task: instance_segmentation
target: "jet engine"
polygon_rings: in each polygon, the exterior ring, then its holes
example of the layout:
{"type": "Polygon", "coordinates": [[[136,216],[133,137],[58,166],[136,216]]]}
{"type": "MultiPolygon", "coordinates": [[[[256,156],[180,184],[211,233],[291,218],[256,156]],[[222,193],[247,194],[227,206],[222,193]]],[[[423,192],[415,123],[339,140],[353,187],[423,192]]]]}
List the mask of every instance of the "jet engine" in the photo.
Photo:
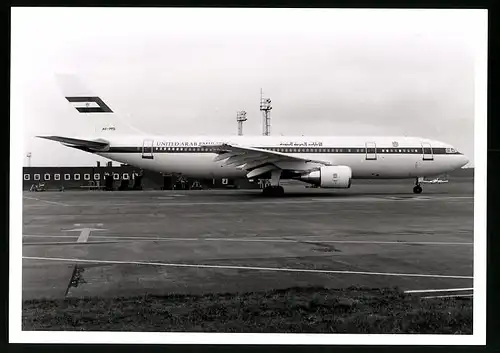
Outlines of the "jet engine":
{"type": "Polygon", "coordinates": [[[350,188],[351,184],[352,172],[351,168],[347,166],[325,166],[317,170],[301,176],[298,179],[304,182],[310,183],[323,188],[350,188]]]}

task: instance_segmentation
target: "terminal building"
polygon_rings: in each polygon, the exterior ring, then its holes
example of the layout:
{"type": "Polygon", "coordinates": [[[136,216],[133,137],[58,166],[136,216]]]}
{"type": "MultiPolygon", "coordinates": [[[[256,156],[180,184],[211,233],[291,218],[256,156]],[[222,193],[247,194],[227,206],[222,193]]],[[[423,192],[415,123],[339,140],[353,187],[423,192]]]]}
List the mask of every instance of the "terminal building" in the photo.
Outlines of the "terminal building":
{"type": "Polygon", "coordinates": [[[208,179],[203,180],[186,178],[181,175],[165,175],[141,169],[128,165],[113,166],[110,162],[102,167],[98,161],[97,166],[67,167],[52,167],[48,166],[32,167],[23,167],[23,190],[33,190],[41,184],[44,190],[79,190],[106,189],[106,179],[112,179],[111,190],[156,190],[197,189],[215,189],[236,188],[253,189],[262,187],[259,183],[252,183],[246,180],[233,180],[228,178],[208,179]]]}
{"type": "MultiPolygon", "coordinates": [[[[108,190],[168,190],[215,189],[256,189],[264,187],[261,182],[251,182],[245,179],[234,180],[229,178],[199,179],[187,178],[181,175],[164,175],[160,173],[144,170],[125,164],[113,166],[111,161],[102,167],[98,161],[96,166],[85,166],[77,167],[69,166],[53,167],[49,166],[29,167],[23,167],[23,190],[37,190],[37,188],[45,190],[92,190],[106,189],[106,179],[112,179],[111,186],[108,180],[108,190]]],[[[463,178],[474,178],[474,168],[463,168],[446,175],[440,176],[452,180],[459,180],[463,178]]]]}

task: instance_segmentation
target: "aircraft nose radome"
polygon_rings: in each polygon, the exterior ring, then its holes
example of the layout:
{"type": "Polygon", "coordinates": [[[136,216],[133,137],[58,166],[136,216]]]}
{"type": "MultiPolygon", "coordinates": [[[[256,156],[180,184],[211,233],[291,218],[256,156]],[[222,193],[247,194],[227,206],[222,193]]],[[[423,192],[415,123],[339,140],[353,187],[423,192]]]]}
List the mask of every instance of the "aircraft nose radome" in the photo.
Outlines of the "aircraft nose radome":
{"type": "Polygon", "coordinates": [[[461,166],[463,166],[469,163],[469,159],[464,155],[462,155],[461,166]]]}

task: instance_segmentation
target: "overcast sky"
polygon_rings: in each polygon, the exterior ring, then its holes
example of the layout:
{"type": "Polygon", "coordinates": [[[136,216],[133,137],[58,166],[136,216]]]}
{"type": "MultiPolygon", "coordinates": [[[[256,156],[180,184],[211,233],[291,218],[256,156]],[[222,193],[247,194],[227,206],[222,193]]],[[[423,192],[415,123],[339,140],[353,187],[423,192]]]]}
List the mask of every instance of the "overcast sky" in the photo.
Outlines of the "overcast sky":
{"type": "Polygon", "coordinates": [[[17,8],[12,11],[12,93],[13,121],[24,119],[24,149],[32,152],[31,165],[91,165],[101,158],[67,148],[54,142],[36,139],[34,135],[51,134],[71,136],[93,131],[93,122],[69,106],[56,85],[54,74],[60,72],[74,72],[116,112],[143,131],[168,135],[237,134],[236,111],[246,109],[248,120],[244,125],[244,135],[262,134],[262,118],[259,110],[260,88],[272,99],[271,135],[414,135],[445,141],[455,146],[473,161],[474,145],[474,71],[477,37],[476,11],[366,10],[140,9],[17,8]]]}

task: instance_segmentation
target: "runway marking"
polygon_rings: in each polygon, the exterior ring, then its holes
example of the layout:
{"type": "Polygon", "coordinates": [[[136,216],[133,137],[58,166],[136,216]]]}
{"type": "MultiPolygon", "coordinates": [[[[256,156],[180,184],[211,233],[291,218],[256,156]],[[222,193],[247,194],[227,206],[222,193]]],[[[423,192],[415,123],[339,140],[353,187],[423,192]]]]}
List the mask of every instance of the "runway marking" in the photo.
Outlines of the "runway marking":
{"type": "MultiPolygon", "coordinates": [[[[243,201],[205,202],[185,202],[153,203],[132,203],[101,203],[98,205],[107,207],[118,206],[158,206],[162,207],[167,206],[203,206],[226,205],[245,205],[250,204],[254,205],[261,204],[308,204],[316,202],[311,200],[305,201],[307,200],[295,201],[292,200],[288,201],[243,201]]],[[[73,206],[86,207],[95,207],[97,204],[83,204],[79,205],[75,205],[73,206]]]]}
{"type": "Polygon", "coordinates": [[[413,244],[424,245],[473,245],[473,243],[451,242],[421,242],[385,241],[367,241],[345,240],[330,240],[314,239],[306,238],[302,240],[300,239],[279,239],[275,240],[271,239],[254,239],[220,238],[207,238],[204,240],[211,241],[232,241],[239,242],[237,241],[248,242],[282,242],[305,243],[311,242],[313,241],[317,243],[331,243],[372,244],[394,244],[409,245],[413,244]]]}
{"type": "Polygon", "coordinates": [[[100,203],[88,204],[68,205],[66,206],[81,207],[90,207],[101,206],[105,207],[124,206],[155,206],[159,207],[172,206],[204,206],[227,205],[245,205],[250,204],[254,205],[277,204],[281,205],[286,204],[308,204],[320,202],[357,202],[378,201],[385,202],[414,201],[436,201],[459,198],[473,198],[475,197],[440,197],[425,199],[413,198],[395,199],[380,197],[381,198],[373,197],[362,197],[347,198],[343,197],[337,198],[317,198],[305,200],[288,200],[284,199],[272,201],[273,200],[265,201],[224,201],[202,202],[182,202],[144,203],[140,202],[120,203],[100,203]]]}
{"type": "Polygon", "coordinates": [[[382,276],[413,277],[443,278],[460,279],[473,279],[472,276],[435,275],[429,274],[415,274],[393,273],[374,272],[354,271],[328,270],[298,269],[300,268],[283,268],[265,267],[243,266],[217,265],[189,264],[168,263],[156,262],[130,261],[104,260],[95,260],[89,259],[67,258],[43,257],[35,257],[23,256],[23,259],[32,260],[57,261],[64,262],[89,263],[116,264],[126,264],[145,265],[156,266],[175,267],[198,268],[228,269],[235,270],[275,271],[280,272],[295,272],[314,273],[337,274],[377,275],[382,276]]]}
{"type": "Polygon", "coordinates": [[[82,231],[86,229],[90,229],[92,231],[107,231],[107,229],[97,228],[74,228],[76,229],[72,229],[60,230],[63,232],[69,232],[78,231],[82,231]]]}
{"type": "Polygon", "coordinates": [[[78,243],[72,242],[41,242],[27,243],[23,243],[23,246],[39,246],[58,245],[65,245],[78,246],[83,245],[104,244],[112,244],[121,243],[121,242],[114,240],[115,241],[112,240],[108,241],[97,241],[77,242],[78,243]]]}
{"type": "MultiPolygon", "coordinates": [[[[273,242],[277,243],[281,242],[286,243],[300,243],[309,244],[309,241],[292,240],[270,239],[261,240],[251,239],[214,239],[192,238],[155,238],[133,237],[126,237],[100,236],[94,235],[93,238],[108,239],[115,239],[107,241],[106,240],[89,242],[94,244],[101,243],[122,243],[118,240],[129,240],[129,242],[139,241],[148,242],[157,241],[155,242],[182,241],[218,241],[241,242],[273,242]]],[[[315,239],[314,243],[343,243],[366,244],[384,244],[407,245],[417,244],[422,245],[473,245],[473,243],[450,243],[428,242],[373,242],[339,241],[326,241],[315,239]]],[[[66,244],[73,245],[76,243],[70,242],[40,242],[36,243],[23,243],[23,245],[50,245],[55,244],[59,245],[66,244]]],[[[28,235],[24,237],[53,238],[75,238],[72,236],[32,236],[28,235]]]]}
{"type": "Polygon", "coordinates": [[[43,200],[38,198],[33,197],[23,196],[23,198],[28,199],[34,200],[47,203],[49,204],[53,204],[63,206],[71,206],[69,205],[64,203],[52,201],[43,200]]]}
{"type": "MultiPolygon", "coordinates": [[[[241,238],[191,238],[169,237],[156,237],[126,236],[94,235],[93,238],[115,239],[149,241],[217,241],[240,242],[261,242],[294,243],[307,243],[313,241],[319,243],[335,243],[358,244],[384,244],[407,245],[460,245],[474,245],[474,243],[468,242],[426,242],[410,241],[406,242],[402,241],[373,241],[351,240],[324,240],[315,238],[291,239],[273,238],[267,239],[241,238]]],[[[23,235],[26,237],[38,237],[42,238],[63,237],[71,237],[73,236],[39,235],[23,235]]]]}
{"type": "Polygon", "coordinates": [[[80,234],[77,240],[77,243],[86,243],[90,235],[91,229],[89,228],[84,228],[80,234]]]}
{"type": "Polygon", "coordinates": [[[431,197],[425,197],[419,196],[421,197],[405,196],[393,196],[371,197],[368,196],[366,197],[340,198],[340,199],[334,198],[336,199],[330,198],[316,198],[312,199],[313,201],[324,202],[332,202],[357,201],[386,201],[390,202],[401,201],[436,201],[454,199],[466,199],[475,198],[472,196],[453,196],[431,197]]]}
{"type": "Polygon", "coordinates": [[[76,223],[72,225],[79,227],[83,225],[88,226],[95,226],[102,227],[103,225],[103,223],[86,223],[82,224],[80,223],[76,223]]]}
{"type": "Polygon", "coordinates": [[[418,290],[412,290],[404,291],[404,293],[414,293],[441,292],[447,292],[466,291],[473,290],[473,288],[453,288],[449,289],[436,289],[418,290]]]}
{"type": "Polygon", "coordinates": [[[70,235],[23,235],[23,237],[38,238],[57,238],[61,237],[62,238],[74,238],[78,236],[70,235]]]}
{"type": "Polygon", "coordinates": [[[440,298],[444,298],[461,297],[470,297],[474,295],[472,294],[464,294],[462,295],[451,295],[437,296],[433,296],[421,297],[421,299],[427,299],[440,298]]]}

